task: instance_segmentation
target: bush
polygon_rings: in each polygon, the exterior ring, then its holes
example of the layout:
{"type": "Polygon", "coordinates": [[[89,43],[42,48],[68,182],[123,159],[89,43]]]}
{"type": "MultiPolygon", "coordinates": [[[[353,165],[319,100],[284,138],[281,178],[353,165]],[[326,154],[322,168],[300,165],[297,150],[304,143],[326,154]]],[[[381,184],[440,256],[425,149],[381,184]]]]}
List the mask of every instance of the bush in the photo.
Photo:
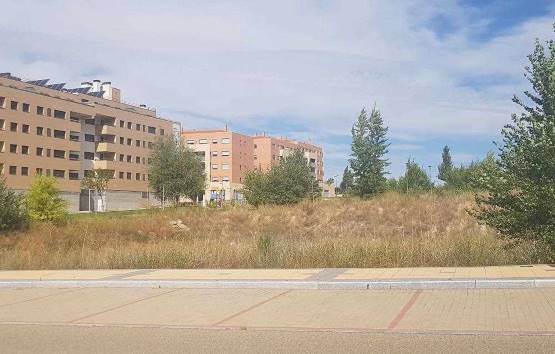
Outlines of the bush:
{"type": "Polygon", "coordinates": [[[0,232],[18,229],[24,227],[27,223],[27,215],[24,206],[24,200],[23,195],[12,190],[8,189],[4,180],[0,178],[0,232]]]}
{"type": "Polygon", "coordinates": [[[266,204],[273,204],[277,205],[294,204],[299,202],[305,198],[315,198],[320,195],[321,190],[311,172],[303,153],[299,149],[284,158],[280,164],[272,168],[269,172],[253,171],[249,172],[245,179],[244,188],[243,192],[248,203],[255,206],[266,204]]]}
{"type": "Polygon", "coordinates": [[[61,222],[68,216],[67,202],[60,197],[60,192],[56,186],[56,182],[53,177],[37,176],[31,185],[27,193],[26,198],[27,207],[30,219],[34,221],[40,221],[61,222]]]}

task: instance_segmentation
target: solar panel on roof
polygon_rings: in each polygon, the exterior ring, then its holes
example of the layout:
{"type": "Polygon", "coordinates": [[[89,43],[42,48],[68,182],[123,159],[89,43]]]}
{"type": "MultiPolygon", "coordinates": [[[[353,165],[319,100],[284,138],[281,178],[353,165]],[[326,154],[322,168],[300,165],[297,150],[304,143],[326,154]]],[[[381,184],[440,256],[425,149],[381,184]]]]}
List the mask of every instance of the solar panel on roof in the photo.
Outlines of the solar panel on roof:
{"type": "Polygon", "coordinates": [[[62,90],[62,89],[65,85],[65,83],[61,83],[57,84],[47,85],[45,87],[56,90],[62,90]]]}
{"type": "Polygon", "coordinates": [[[90,95],[96,97],[102,98],[104,94],[104,91],[101,91],[97,92],[93,92],[87,93],[90,95]]]}
{"type": "Polygon", "coordinates": [[[50,79],[43,79],[39,80],[35,80],[27,81],[26,83],[40,86],[44,86],[49,80],[50,79]]]}

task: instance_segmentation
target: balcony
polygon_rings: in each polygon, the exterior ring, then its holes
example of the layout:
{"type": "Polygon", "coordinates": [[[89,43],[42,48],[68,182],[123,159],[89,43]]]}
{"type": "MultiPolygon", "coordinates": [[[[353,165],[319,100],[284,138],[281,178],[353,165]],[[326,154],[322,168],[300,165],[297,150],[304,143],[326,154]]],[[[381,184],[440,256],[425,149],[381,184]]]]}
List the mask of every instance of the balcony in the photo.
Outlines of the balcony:
{"type": "Polygon", "coordinates": [[[116,135],[117,133],[117,129],[115,126],[111,125],[99,125],[101,126],[97,126],[96,131],[97,134],[106,135],[116,135]]]}
{"type": "Polygon", "coordinates": [[[96,145],[96,152],[114,152],[115,150],[115,145],[114,143],[106,142],[98,142],[96,145]]]}

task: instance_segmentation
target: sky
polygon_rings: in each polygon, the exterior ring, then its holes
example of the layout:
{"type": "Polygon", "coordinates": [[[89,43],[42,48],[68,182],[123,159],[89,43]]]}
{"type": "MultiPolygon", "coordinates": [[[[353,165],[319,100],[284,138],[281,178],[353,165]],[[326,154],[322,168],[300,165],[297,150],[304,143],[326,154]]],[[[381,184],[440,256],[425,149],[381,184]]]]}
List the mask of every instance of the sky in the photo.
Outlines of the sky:
{"type": "Polygon", "coordinates": [[[501,128],[519,108],[510,100],[530,87],[522,74],[537,37],[543,41],[554,37],[555,1],[539,0],[452,0],[372,0],[188,1],[123,1],[3,0],[0,21],[0,71],[31,79],[49,78],[77,88],[82,81],[101,79],[121,88],[124,101],[155,107],[160,116],[181,122],[184,129],[228,128],[247,134],[263,133],[313,142],[323,147],[325,156],[324,167],[327,178],[342,174],[350,156],[351,128],[362,107],[377,107],[389,129],[391,176],[402,175],[407,158],[412,158],[435,177],[444,144],[450,146],[455,164],[466,164],[494,150],[501,128]]]}

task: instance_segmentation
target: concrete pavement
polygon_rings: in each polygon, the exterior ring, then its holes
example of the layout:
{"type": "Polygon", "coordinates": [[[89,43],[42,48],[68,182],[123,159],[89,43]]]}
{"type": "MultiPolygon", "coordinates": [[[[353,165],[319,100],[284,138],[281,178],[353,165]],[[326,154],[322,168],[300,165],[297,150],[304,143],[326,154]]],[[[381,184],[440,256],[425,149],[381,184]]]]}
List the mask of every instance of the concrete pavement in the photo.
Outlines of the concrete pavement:
{"type": "Polygon", "coordinates": [[[1,351],[10,352],[288,352],[472,352],[552,352],[555,344],[555,288],[509,289],[377,290],[200,289],[118,288],[35,288],[13,289],[0,289],[0,335],[1,351]]]}
{"type": "Polygon", "coordinates": [[[487,288],[526,288],[555,287],[555,265],[518,265],[516,266],[407,268],[339,269],[175,269],[107,270],[42,270],[0,271],[0,288],[29,287],[137,287],[186,288],[250,288],[303,289],[421,289],[462,288],[466,289],[487,288]]]}

